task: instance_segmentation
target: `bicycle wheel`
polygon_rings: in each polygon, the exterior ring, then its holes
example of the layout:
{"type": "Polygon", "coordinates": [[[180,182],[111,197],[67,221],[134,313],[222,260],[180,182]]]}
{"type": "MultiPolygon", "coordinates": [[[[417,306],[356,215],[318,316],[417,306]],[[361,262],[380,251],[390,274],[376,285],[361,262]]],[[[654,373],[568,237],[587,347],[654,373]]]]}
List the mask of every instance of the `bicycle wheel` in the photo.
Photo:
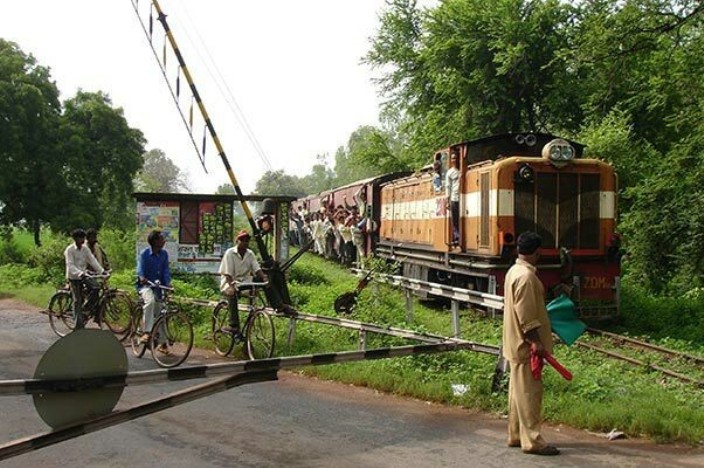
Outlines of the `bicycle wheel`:
{"type": "Polygon", "coordinates": [[[148,343],[140,341],[144,331],[142,325],[142,320],[140,316],[135,315],[134,319],[133,328],[129,334],[130,338],[130,343],[132,350],[133,354],[138,358],[142,358],[146,351],[147,345],[148,343]]]}
{"type": "Polygon", "coordinates": [[[250,359],[264,359],[269,358],[273,355],[275,344],[275,337],[273,321],[269,315],[262,310],[255,310],[248,319],[246,334],[247,352],[250,359]]]}
{"type": "Polygon", "coordinates": [[[193,330],[192,325],[186,314],[177,310],[169,310],[167,313],[159,317],[153,327],[150,340],[151,352],[154,359],[160,366],[168,368],[177,366],[186,360],[193,346],[193,330]]]}
{"type": "Polygon", "coordinates": [[[214,309],[212,317],[212,337],[215,349],[218,355],[225,356],[231,352],[234,346],[234,341],[231,333],[222,331],[222,328],[228,325],[229,319],[228,303],[222,300],[214,309]]]}
{"type": "Polygon", "coordinates": [[[121,342],[128,338],[132,329],[132,317],[134,305],[132,301],[128,295],[121,291],[111,291],[105,298],[101,310],[102,320],[110,330],[121,342]]]}
{"type": "Polygon", "coordinates": [[[51,298],[49,304],[49,315],[50,325],[52,329],[59,337],[63,337],[75,328],[75,320],[73,312],[73,305],[72,296],[70,292],[63,290],[59,290],[51,298]]]}

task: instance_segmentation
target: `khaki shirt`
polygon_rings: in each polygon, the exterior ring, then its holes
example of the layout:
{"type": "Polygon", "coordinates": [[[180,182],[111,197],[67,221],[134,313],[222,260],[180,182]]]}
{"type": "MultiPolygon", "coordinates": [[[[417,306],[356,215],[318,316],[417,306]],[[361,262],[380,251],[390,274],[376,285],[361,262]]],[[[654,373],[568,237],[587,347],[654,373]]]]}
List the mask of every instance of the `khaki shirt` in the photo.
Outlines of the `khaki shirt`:
{"type": "Polygon", "coordinates": [[[525,333],[534,329],[538,329],[539,337],[546,351],[552,352],[552,339],[551,328],[545,304],[544,289],[543,284],[537,276],[535,267],[524,260],[518,259],[515,265],[510,268],[505,277],[504,288],[505,293],[504,298],[503,354],[504,358],[511,362],[528,362],[530,357],[530,344],[525,338],[525,333]]]}
{"type": "Polygon", "coordinates": [[[96,259],[106,271],[110,269],[110,264],[107,255],[105,251],[100,244],[96,242],[91,250],[96,259]]]}

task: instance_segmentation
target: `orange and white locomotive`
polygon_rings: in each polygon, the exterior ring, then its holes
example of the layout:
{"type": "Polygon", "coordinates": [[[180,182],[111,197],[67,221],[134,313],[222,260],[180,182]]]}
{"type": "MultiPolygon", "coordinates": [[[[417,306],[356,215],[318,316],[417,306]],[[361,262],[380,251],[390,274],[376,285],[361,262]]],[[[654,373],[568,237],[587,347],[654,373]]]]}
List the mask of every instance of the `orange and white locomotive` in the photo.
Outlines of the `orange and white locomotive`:
{"type": "Polygon", "coordinates": [[[515,240],[522,232],[532,230],[543,238],[542,258],[537,270],[551,296],[565,293],[574,299],[583,318],[613,317],[618,313],[620,262],[620,238],[615,232],[617,177],[612,166],[602,160],[582,158],[584,146],[549,134],[529,133],[499,135],[453,145],[435,153],[432,165],[413,175],[395,179],[380,186],[378,255],[402,262],[404,276],[503,295],[503,278],[515,257],[515,240]],[[456,158],[458,170],[446,176],[456,158]],[[456,200],[454,217],[450,211],[451,200],[456,200]]]}

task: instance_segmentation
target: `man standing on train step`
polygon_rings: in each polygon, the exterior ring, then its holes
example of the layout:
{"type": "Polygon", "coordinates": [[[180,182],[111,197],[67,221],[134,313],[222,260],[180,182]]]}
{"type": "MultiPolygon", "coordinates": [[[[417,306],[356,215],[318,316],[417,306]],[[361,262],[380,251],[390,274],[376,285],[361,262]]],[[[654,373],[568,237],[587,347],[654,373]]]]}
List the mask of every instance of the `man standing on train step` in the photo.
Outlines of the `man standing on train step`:
{"type": "Polygon", "coordinates": [[[449,167],[446,173],[446,193],[449,204],[451,218],[452,232],[452,237],[451,244],[453,247],[459,245],[459,220],[460,182],[459,159],[457,151],[453,150],[450,157],[449,167]]]}
{"type": "Polygon", "coordinates": [[[544,288],[536,273],[536,265],[540,256],[541,238],[536,232],[524,232],[517,239],[518,259],[506,274],[504,288],[503,357],[510,363],[508,447],[521,447],[524,453],[539,455],[559,455],[559,450],[555,447],[547,444],[540,434],[543,385],[541,380],[535,380],[531,371],[530,356],[532,352],[540,356],[547,352],[552,352],[552,339],[551,328],[545,304],[544,288]]]}

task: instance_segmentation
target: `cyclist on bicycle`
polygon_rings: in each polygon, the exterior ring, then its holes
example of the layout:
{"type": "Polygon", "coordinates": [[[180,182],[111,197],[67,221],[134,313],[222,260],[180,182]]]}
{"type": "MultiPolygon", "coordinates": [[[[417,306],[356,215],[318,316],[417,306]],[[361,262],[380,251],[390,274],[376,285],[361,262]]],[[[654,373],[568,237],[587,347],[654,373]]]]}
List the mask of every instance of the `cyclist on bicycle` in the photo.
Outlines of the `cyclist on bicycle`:
{"type": "Polygon", "coordinates": [[[228,249],[223,256],[219,270],[221,277],[220,291],[228,298],[229,326],[223,327],[223,331],[231,333],[237,337],[241,336],[238,309],[238,294],[236,283],[248,280],[253,277],[262,282],[268,281],[267,277],[264,273],[256,259],[254,253],[248,248],[251,237],[247,230],[242,230],[236,237],[236,246],[228,249]]]}
{"type": "Polygon", "coordinates": [[[86,311],[91,311],[96,307],[98,298],[99,286],[96,280],[89,275],[89,270],[100,274],[104,274],[104,269],[93,255],[88,247],[84,246],[86,239],[86,233],[83,229],[77,228],[72,233],[73,243],[66,248],[64,252],[66,271],[66,277],[69,282],[73,298],[73,304],[75,324],[75,329],[80,329],[84,328],[86,320],[86,316],[83,312],[83,286],[87,291],[87,300],[85,305],[86,311]]]}
{"type": "MultiPolygon", "coordinates": [[[[153,230],[148,236],[149,247],[144,249],[139,255],[137,269],[137,290],[144,302],[143,311],[144,330],[148,330],[140,338],[141,343],[148,343],[150,338],[149,330],[151,330],[155,321],[155,317],[161,312],[162,302],[162,289],[149,287],[147,282],[169,286],[171,282],[168,253],[163,248],[166,241],[161,231],[153,230]]],[[[169,352],[166,343],[162,343],[157,350],[164,352],[169,352]]]]}
{"type": "Polygon", "coordinates": [[[102,266],[106,270],[110,270],[110,264],[106,253],[101,244],[99,244],[97,238],[98,232],[96,228],[91,228],[86,231],[86,241],[87,245],[92,253],[96,259],[102,266]]]}

